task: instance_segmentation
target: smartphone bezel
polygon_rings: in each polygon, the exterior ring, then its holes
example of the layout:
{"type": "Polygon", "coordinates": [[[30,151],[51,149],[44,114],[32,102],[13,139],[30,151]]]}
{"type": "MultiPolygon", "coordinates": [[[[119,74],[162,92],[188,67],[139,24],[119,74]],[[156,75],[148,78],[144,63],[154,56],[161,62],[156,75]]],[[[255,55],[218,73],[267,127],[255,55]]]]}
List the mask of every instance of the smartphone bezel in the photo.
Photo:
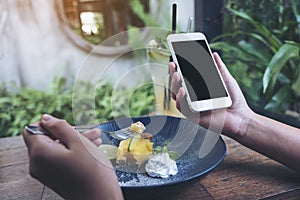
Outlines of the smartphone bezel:
{"type": "Polygon", "coordinates": [[[220,72],[214,59],[212,55],[212,53],[210,47],[204,34],[199,32],[194,32],[196,33],[190,33],[170,34],[167,38],[168,45],[173,59],[173,60],[177,66],[177,70],[181,76],[182,84],[183,87],[186,92],[186,96],[188,104],[191,110],[195,112],[199,112],[217,109],[226,108],[230,107],[232,105],[232,101],[229,93],[220,72]],[[221,97],[217,98],[213,98],[204,100],[195,101],[191,101],[190,95],[187,89],[182,73],[180,69],[181,67],[178,62],[176,55],[176,54],[172,45],[172,42],[191,41],[196,41],[198,40],[203,40],[207,46],[208,49],[211,57],[218,73],[218,76],[221,80],[223,86],[228,96],[221,97]]]}

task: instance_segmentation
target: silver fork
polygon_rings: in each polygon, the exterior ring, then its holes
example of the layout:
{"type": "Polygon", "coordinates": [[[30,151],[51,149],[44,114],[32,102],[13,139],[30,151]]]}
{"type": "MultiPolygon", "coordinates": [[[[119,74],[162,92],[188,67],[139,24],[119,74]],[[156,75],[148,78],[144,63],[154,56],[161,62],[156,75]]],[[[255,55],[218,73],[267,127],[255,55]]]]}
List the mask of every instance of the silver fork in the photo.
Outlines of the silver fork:
{"type": "MultiPolygon", "coordinates": [[[[130,127],[128,127],[115,131],[111,131],[101,130],[101,132],[108,134],[112,137],[118,140],[125,140],[138,134],[130,130],[130,127]]],[[[29,125],[25,127],[26,130],[33,134],[37,134],[44,135],[50,134],[45,129],[39,126],[31,125],[29,125]]],[[[99,128],[97,125],[96,126],[86,127],[74,127],[74,129],[80,133],[82,133],[86,131],[99,128]]]]}

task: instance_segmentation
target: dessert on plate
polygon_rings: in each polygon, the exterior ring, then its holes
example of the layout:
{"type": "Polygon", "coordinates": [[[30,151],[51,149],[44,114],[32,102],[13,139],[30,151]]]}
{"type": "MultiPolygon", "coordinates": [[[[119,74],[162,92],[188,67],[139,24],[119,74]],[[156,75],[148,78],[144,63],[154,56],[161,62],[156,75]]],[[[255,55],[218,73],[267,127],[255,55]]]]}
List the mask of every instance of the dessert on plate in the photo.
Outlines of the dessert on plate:
{"type": "Polygon", "coordinates": [[[153,149],[153,142],[151,142],[152,136],[153,138],[152,134],[148,133],[142,133],[145,129],[144,125],[141,122],[137,122],[132,124],[131,123],[130,130],[137,133],[139,133],[135,136],[127,139],[120,142],[117,153],[117,159],[118,163],[124,163],[132,165],[136,164],[136,165],[140,166],[146,162],[152,155],[153,149]]]}
{"type": "Polygon", "coordinates": [[[124,164],[128,166],[137,166],[138,168],[143,167],[149,176],[154,177],[167,178],[176,174],[177,174],[178,170],[174,156],[174,152],[171,159],[170,154],[171,152],[167,150],[167,140],[162,148],[159,146],[153,149],[153,143],[151,140],[153,135],[149,133],[144,133],[145,127],[141,122],[137,122],[130,125],[130,130],[138,134],[134,136],[125,140],[122,140],[119,145],[117,151],[117,160],[118,164],[124,164]]]}

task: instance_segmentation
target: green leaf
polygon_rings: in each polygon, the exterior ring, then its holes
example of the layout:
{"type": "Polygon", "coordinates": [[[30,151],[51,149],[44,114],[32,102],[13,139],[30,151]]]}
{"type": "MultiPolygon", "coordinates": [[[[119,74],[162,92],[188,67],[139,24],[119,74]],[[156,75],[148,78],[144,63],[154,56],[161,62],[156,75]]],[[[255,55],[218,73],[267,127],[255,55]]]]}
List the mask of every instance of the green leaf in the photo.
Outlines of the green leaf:
{"type": "Polygon", "coordinates": [[[248,57],[248,56],[244,54],[246,53],[240,50],[242,49],[237,46],[232,45],[226,42],[214,42],[216,43],[211,43],[210,46],[213,50],[219,50],[223,52],[225,57],[229,58],[230,56],[233,59],[239,58],[242,59],[247,59],[248,57]]]}
{"type": "Polygon", "coordinates": [[[291,58],[298,57],[299,55],[299,47],[296,46],[291,44],[285,44],[280,47],[280,48],[275,54],[272,58],[268,66],[265,71],[263,78],[263,90],[264,94],[267,90],[272,90],[275,84],[278,75],[281,70],[287,63],[291,58]]]}
{"type": "Polygon", "coordinates": [[[7,104],[5,103],[10,103],[11,100],[10,97],[1,97],[0,100],[0,105],[7,104]]]}
{"type": "Polygon", "coordinates": [[[255,31],[264,36],[267,41],[269,41],[269,45],[273,46],[276,49],[280,48],[281,42],[277,37],[270,32],[268,28],[263,25],[263,24],[255,20],[249,15],[246,12],[234,10],[230,8],[228,8],[233,14],[240,17],[246,21],[250,24],[255,27],[255,31]]]}
{"type": "Polygon", "coordinates": [[[140,1],[141,0],[130,0],[130,5],[132,9],[133,12],[144,22],[146,26],[157,27],[159,27],[159,25],[157,21],[149,14],[146,11],[145,13],[145,9],[143,5],[140,1]]]}
{"type": "Polygon", "coordinates": [[[289,106],[291,97],[290,94],[290,87],[288,86],[284,86],[273,96],[271,100],[265,107],[265,109],[270,110],[274,112],[281,113],[279,112],[284,112],[289,106]]]}
{"type": "Polygon", "coordinates": [[[245,12],[236,10],[229,8],[227,9],[237,16],[241,17],[242,18],[247,21],[254,21],[254,19],[245,12]]]}
{"type": "Polygon", "coordinates": [[[269,45],[268,41],[267,41],[260,35],[259,34],[247,31],[234,31],[236,32],[227,33],[220,35],[216,37],[212,40],[214,42],[221,38],[226,38],[230,37],[233,38],[237,38],[239,36],[248,36],[262,43],[267,47],[272,49],[272,46],[269,45]]]}
{"type": "MultiPolygon", "coordinates": [[[[248,67],[250,62],[254,64],[251,67],[259,72],[263,73],[264,71],[263,65],[264,67],[268,63],[260,60],[257,63],[258,58],[254,55],[258,53],[254,53],[249,50],[245,51],[243,48],[247,48],[245,46],[242,48],[241,46],[237,46],[230,44],[226,42],[214,42],[216,43],[211,43],[210,45],[213,50],[218,50],[222,51],[223,55],[222,56],[225,62],[226,61],[231,62],[235,62],[240,61],[244,63],[244,67],[248,67]]],[[[232,65],[231,63],[230,66],[232,65]]]]}
{"type": "Polygon", "coordinates": [[[300,3],[297,3],[297,0],[291,0],[292,8],[294,14],[297,22],[298,24],[298,34],[300,31],[300,15],[299,8],[298,4],[300,3]]]}
{"type": "Polygon", "coordinates": [[[263,50],[258,48],[258,47],[253,45],[252,43],[247,42],[243,40],[239,42],[239,46],[246,52],[249,54],[254,56],[255,62],[261,62],[263,64],[267,64],[269,61],[269,55],[266,54],[263,50]]]}
{"type": "MultiPolygon", "coordinates": [[[[293,91],[294,91],[297,96],[300,96],[300,70],[298,72],[298,76],[296,80],[292,86],[293,91]]],[[[299,65],[298,68],[299,70],[300,68],[300,67],[299,65]]],[[[298,63],[300,64],[300,62],[298,63]]]]}

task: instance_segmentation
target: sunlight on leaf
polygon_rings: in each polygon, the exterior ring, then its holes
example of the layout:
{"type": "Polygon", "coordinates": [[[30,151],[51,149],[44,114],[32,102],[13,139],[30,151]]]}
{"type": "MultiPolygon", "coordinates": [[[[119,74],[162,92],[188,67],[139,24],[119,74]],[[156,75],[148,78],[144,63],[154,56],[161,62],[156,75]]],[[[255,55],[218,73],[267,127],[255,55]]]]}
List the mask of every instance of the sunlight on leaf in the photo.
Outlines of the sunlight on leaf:
{"type": "Polygon", "coordinates": [[[290,44],[285,44],[281,46],[281,48],[275,54],[272,58],[264,74],[263,81],[263,90],[264,94],[267,90],[272,90],[275,84],[278,75],[281,70],[290,59],[299,56],[299,49],[297,46],[290,44]]]}

